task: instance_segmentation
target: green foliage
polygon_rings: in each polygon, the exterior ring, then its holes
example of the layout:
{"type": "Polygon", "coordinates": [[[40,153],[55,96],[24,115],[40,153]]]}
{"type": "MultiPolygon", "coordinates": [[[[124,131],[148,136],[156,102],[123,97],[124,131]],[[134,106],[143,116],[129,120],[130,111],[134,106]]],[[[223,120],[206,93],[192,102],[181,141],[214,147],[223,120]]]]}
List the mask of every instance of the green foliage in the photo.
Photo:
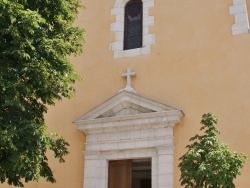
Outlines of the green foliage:
{"type": "Polygon", "coordinates": [[[180,162],[179,167],[181,171],[181,179],[180,177],[181,185],[185,185],[185,188],[234,188],[235,186],[233,182],[237,175],[240,175],[240,170],[247,158],[245,154],[230,151],[229,147],[218,139],[217,136],[219,132],[214,124],[217,124],[218,118],[214,115],[210,113],[202,115],[201,125],[203,125],[200,130],[204,130],[205,134],[200,136],[201,135],[196,135],[189,140],[193,142],[191,145],[187,145],[188,151],[180,158],[180,162]]]}
{"type": "Polygon", "coordinates": [[[57,135],[47,135],[44,119],[44,115],[47,111],[47,105],[54,105],[56,100],[59,100],[65,97],[69,98],[74,91],[72,84],[79,78],[69,60],[69,56],[81,54],[83,39],[83,30],[72,25],[77,15],[78,8],[82,7],[79,0],[0,0],[0,109],[0,180],[2,183],[6,181],[10,184],[16,186],[23,186],[21,180],[27,182],[37,180],[42,176],[51,182],[55,182],[52,172],[48,164],[46,153],[49,150],[53,150],[55,158],[58,158],[60,162],[64,162],[64,156],[68,154],[67,148],[68,144],[64,139],[57,135]]]}

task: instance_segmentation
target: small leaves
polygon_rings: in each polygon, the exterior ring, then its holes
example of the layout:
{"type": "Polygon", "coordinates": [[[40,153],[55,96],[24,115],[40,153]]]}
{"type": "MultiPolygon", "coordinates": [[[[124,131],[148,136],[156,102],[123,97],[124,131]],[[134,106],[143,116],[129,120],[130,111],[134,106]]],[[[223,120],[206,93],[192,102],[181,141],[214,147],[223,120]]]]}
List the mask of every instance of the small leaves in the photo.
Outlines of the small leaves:
{"type": "Polygon", "coordinates": [[[54,136],[49,137],[50,145],[50,149],[55,152],[54,153],[55,158],[59,158],[59,162],[65,162],[64,158],[63,157],[69,154],[69,153],[66,147],[70,145],[60,136],[56,134],[52,135],[54,136]]]}
{"type": "Polygon", "coordinates": [[[220,141],[217,136],[220,133],[214,125],[218,123],[218,118],[213,114],[209,113],[202,116],[201,124],[203,125],[200,130],[205,130],[205,135],[196,135],[189,140],[194,142],[187,146],[188,150],[180,159],[179,167],[181,171],[181,179],[180,177],[181,185],[185,185],[185,188],[211,188],[209,187],[218,188],[234,188],[235,186],[233,182],[237,175],[240,175],[240,170],[243,166],[247,158],[248,157],[244,154],[230,151],[229,147],[225,144],[220,141]]]}
{"type": "Polygon", "coordinates": [[[53,183],[55,182],[52,171],[48,164],[48,159],[45,155],[50,149],[59,162],[64,162],[64,158],[68,153],[67,147],[69,144],[61,137],[57,135],[48,136],[46,132],[47,127],[44,122],[44,115],[47,111],[47,105],[53,105],[64,97],[70,98],[74,92],[73,85],[79,77],[69,60],[69,56],[78,54],[82,51],[83,35],[83,30],[72,25],[77,15],[77,10],[81,7],[80,0],[73,0],[69,1],[63,0],[37,0],[33,1],[23,0],[2,0],[0,3],[0,15],[1,19],[0,26],[0,182],[6,182],[15,186],[23,186],[22,179],[26,182],[35,181],[42,177],[53,183]]]}

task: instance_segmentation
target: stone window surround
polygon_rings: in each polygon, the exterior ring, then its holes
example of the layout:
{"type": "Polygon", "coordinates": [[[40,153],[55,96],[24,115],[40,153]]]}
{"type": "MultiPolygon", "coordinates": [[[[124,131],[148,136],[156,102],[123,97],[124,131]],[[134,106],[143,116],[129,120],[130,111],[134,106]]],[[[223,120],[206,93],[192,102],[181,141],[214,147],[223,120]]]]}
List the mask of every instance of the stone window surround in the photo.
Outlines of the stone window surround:
{"type": "Polygon", "coordinates": [[[229,9],[230,15],[234,15],[235,21],[235,22],[232,26],[232,35],[236,35],[245,33],[249,33],[249,26],[248,13],[247,9],[246,0],[233,0],[233,5],[229,7],[229,9]]]}
{"type": "Polygon", "coordinates": [[[150,45],[155,43],[155,34],[149,34],[149,27],[153,25],[154,25],[154,16],[149,16],[149,8],[154,6],[154,0],[142,0],[143,4],[143,44],[142,48],[139,48],[127,50],[123,50],[124,32],[124,15],[125,7],[126,3],[130,0],[116,0],[114,7],[111,11],[111,14],[116,16],[116,20],[115,22],[111,24],[111,26],[110,30],[116,33],[115,36],[115,42],[112,43],[111,42],[109,46],[110,50],[114,51],[114,59],[119,58],[136,56],[150,53],[150,45]]]}

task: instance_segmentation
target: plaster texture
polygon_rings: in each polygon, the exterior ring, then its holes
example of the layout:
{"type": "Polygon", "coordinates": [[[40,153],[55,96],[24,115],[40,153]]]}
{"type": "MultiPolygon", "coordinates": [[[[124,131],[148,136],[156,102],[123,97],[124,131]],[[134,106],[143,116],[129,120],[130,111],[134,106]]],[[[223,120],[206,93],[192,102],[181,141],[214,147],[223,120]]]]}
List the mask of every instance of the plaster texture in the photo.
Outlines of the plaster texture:
{"type": "MultiPolygon", "coordinates": [[[[84,173],[85,147],[93,146],[97,143],[121,139],[128,152],[120,155],[131,157],[135,149],[128,147],[127,142],[138,139],[149,143],[151,135],[146,140],[141,138],[141,131],[145,131],[144,135],[148,135],[147,131],[155,128],[149,123],[154,118],[149,115],[144,118],[145,114],[164,113],[156,109],[161,109],[161,105],[150,105],[140,108],[132,107],[136,100],[145,104],[149,103],[146,98],[153,99],[182,110],[185,114],[177,125],[173,127],[173,138],[161,136],[161,130],[165,127],[159,127],[154,132],[157,138],[173,139],[174,149],[168,160],[173,164],[173,188],[182,188],[179,181],[180,171],[178,167],[179,159],[186,151],[186,145],[190,144],[189,139],[199,132],[201,115],[211,111],[219,116],[218,128],[221,133],[219,137],[223,142],[228,144],[232,150],[243,152],[250,155],[249,145],[250,141],[250,120],[249,116],[250,108],[250,77],[250,34],[246,33],[232,35],[232,26],[235,22],[235,14],[230,14],[229,8],[234,5],[233,0],[209,0],[205,1],[195,0],[178,0],[154,1],[154,5],[148,9],[148,16],[154,16],[154,24],[148,27],[147,34],[155,34],[154,43],[147,49],[151,53],[123,58],[114,58],[114,51],[109,49],[109,44],[116,41],[116,36],[122,37],[122,33],[110,31],[111,24],[116,22],[116,14],[111,15],[111,10],[115,7],[116,0],[104,0],[100,1],[84,0],[85,10],[80,10],[76,24],[85,29],[85,43],[81,57],[71,57],[71,62],[84,80],[75,84],[76,92],[70,101],[65,99],[50,107],[46,116],[46,122],[48,126],[48,132],[59,132],[70,144],[70,155],[66,157],[66,163],[62,164],[53,159],[53,153],[48,153],[49,162],[57,180],[57,184],[51,184],[42,179],[38,182],[25,184],[25,188],[83,188],[85,172],[84,173]],[[137,76],[131,78],[131,87],[140,95],[146,97],[131,97],[131,101],[119,103],[119,98],[113,97],[109,111],[103,110],[98,117],[94,117],[92,113],[88,113],[90,109],[95,109],[112,96],[116,95],[126,84],[126,80],[120,76],[129,66],[137,76]],[[108,117],[125,119],[119,123],[111,121],[105,124],[107,132],[92,130],[88,133],[82,133],[72,122],[83,114],[88,114],[87,118],[90,123],[104,117],[108,117]],[[129,125],[129,121],[136,123],[145,121],[144,125],[149,127],[145,130],[137,130],[137,126],[129,125]],[[127,118],[131,114],[138,117],[144,117],[140,120],[127,118]],[[108,124],[113,124],[120,129],[108,127],[108,124]],[[132,108],[122,108],[128,105],[132,108]],[[106,135],[112,140],[106,140],[106,135]],[[150,106],[154,106],[153,110],[150,106]]],[[[249,188],[250,182],[250,165],[248,161],[235,181],[236,188],[249,188]]],[[[158,163],[154,156],[160,150],[156,148],[149,148],[153,160],[158,163]]],[[[160,126],[161,118],[156,118],[155,125],[160,126]]],[[[10,188],[10,186],[1,183],[0,188],[10,188]]],[[[116,159],[122,150],[117,150],[117,154],[112,154],[116,159]]],[[[165,164],[161,168],[171,169],[165,164]]],[[[250,1],[246,1],[248,10],[250,1]]],[[[140,49],[133,53],[140,54],[140,49]]],[[[105,150],[105,155],[112,151],[105,150]]],[[[142,156],[143,152],[137,155],[142,156]]],[[[104,165],[106,161],[99,165],[104,165]]]]}

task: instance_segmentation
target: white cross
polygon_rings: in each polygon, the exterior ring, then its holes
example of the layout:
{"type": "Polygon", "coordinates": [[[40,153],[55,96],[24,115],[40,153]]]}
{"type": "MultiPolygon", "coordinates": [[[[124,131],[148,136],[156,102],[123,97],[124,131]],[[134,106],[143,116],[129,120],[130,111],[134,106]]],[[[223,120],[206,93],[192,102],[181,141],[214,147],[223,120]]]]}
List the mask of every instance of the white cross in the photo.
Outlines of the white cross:
{"type": "Polygon", "coordinates": [[[136,76],[136,73],[135,72],[131,72],[131,70],[129,66],[127,69],[127,72],[121,74],[122,77],[127,77],[127,83],[125,88],[120,91],[124,90],[129,92],[136,93],[132,87],[131,86],[131,78],[132,76],[136,76]]]}

